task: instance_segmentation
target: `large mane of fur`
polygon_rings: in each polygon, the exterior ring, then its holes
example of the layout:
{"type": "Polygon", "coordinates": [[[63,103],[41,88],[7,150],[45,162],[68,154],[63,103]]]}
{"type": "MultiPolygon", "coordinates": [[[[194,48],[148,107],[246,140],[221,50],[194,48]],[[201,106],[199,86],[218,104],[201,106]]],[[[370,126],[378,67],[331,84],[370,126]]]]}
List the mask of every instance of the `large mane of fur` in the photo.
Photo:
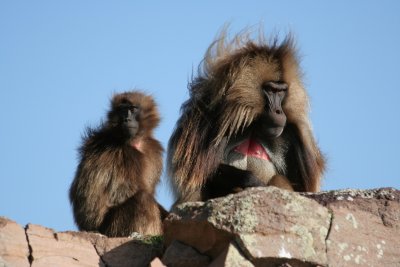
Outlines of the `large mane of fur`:
{"type": "MultiPolygon", "coordinates": [[[[227,41],[225,30],[218,39],[210,45],[200,66],[197,75],[189,85],[190,97],[181,107],[181,116],[171,137],[168,149],[168,170],[173,182],[174,191],[179,196],[198,190],[202,186],[209,175],[216,171],[223,153],[227,140],[247,127],[263,112],[263,98],[259,95],[261,90],[247,90],[249,84],[254,84],[257,79],[261,79],[263,65],[257,65],[256,59],[260,57],[271,64],[265,66],[276,72],[283,73],[282,77],[274,77],[274,79],[285,81],[289,85],[287,97],[282,106],[287,117],[287,124],[294,125],[296,133],[308,155],[309,168],[306,172],[310,179],[318,180],[323,170],[323,160],[313,138],[310,123],[308,119],[308,97],[302,84],[298,61],[293,41],[290,35],[280,42],[276,36],[268,41],[262,34],[254,41],[246,31],[234,37],[231,41],[227,41]],[[255,66],[248,74],[246,66],[255,66]]],[[[305,184],[311,184],[303,191],[317,191],[320,184],[305,180],[305,184]]]]}

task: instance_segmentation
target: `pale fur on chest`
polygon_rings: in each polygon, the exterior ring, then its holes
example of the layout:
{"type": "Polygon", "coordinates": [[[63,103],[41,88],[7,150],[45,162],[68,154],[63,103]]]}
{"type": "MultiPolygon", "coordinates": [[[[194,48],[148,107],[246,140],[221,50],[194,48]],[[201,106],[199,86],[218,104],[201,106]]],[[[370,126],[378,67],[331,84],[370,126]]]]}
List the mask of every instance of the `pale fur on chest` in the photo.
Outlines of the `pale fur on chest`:
{"type": "Polygon", "coordinates": [[[239,169],[251,171],[254,175],[266,183],[275,175],[278,173],[274,165],[271,161],[266,160],[250,156],[248,156],[238,153],[234,152],[230,152],[229,154],[224,156],[223,163],[228,165],[233,166],[239,169]]]}

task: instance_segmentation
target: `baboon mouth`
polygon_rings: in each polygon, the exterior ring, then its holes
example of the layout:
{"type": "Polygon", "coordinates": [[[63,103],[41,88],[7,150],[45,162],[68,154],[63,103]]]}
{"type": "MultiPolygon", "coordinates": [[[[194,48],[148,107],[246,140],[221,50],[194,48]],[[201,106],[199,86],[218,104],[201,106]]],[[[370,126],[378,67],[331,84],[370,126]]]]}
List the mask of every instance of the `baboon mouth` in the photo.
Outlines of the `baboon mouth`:
{"type": "Polygon", "coordinates": [[[268,127],[265,131],[264,133],[267,138],[269,138],[273,139],[279,137],[282,133],[284,129],[285,128],[281,126],[278,126],[274,127],[268,127]]]}
{"type": "Polygon", "coordinates": [[[241,143],[233,149],[236,152],[244,155],[258,158],[270,161],[270,158],[267,152],[260,142],[256,139],[248,138],[241,143]]]}
{"type": "Polygon", "coordinates": [[[131,130],[136,130],[139,128],[136,126],[132,126],[126,125],[126,129],[131,130]]]}

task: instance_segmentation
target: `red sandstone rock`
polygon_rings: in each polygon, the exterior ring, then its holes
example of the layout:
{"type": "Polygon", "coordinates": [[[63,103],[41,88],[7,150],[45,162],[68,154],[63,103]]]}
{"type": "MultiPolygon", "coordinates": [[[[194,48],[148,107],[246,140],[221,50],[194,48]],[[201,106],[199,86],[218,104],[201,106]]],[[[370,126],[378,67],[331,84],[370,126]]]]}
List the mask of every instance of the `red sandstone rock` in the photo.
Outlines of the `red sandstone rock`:
{"type": "Polygon", "coordinates": [[[160,244],[154,245],[147,242],[126,237],[122,238],[107,238],[106,236],[97,234],[87,233],[87,237],[92,243],[96,249],[97,252],[100,256],[102,261],[106,266],[115,267],[148,266],[151,261],[157,256],[161,256],[161,251],[162,249],[160,244]]]}
{"type": "Polygon", "coordinates": [[[66,233],[56,233],[51,229],[40,226],[39,225],[29,224],[27,227],[27,232],[29,244],[32,249],[32,267],[41,267],[56,266],[60,267],[65,266],[104,266],[92,243],[88,240],[78,235],[73,235],[66,233]]]}
{"type": "Polygon", "coordinates": [[[83,232],[55,232],[51,229],[37,225],[30,224],[24,229],[13,221],[0,217],[0,266],[30,266],[35,267],[46,266],[55,266],[59,267],[66,266],[84,266],[135,267],[148,266],[152,259],[161,254],[161,248],[159,244],[157,246],[138,240],[134,240],[131,238],[108,238],[100,234],[83,232]]]}
{"type": "Polygon", "coordinates": [[[234,243],[230,243],[226,249],[208,266],[211,267],[229,267],[233,266],[238,267],[254,267],[254,265],[248,260],[245,257],[240,251],[234,243]]]}
{"type": "Polygon", "coordinates": [[[21,226],[14,222],[4,217],[0,217],[0,266],[22,266],[20,267],[30,266],[28,259],[29,251],[25,233],[25,230],[21,226]]]}
{"type": "Polygon", "coordinates": [[[202,267],[207,266],[210,262],[210,258],[197,252],[196,250],[191,247],[185,245],[178,241],[174,241],[166,250],[161,261],[169,267],[188,267],[186,266],[195,267],[202,267]]]}
{"type": "Polygon", "coordinates": [[[389,188],[384,188],[373,190],[348,190],[325,192],[317,194],[311,194],[308,196],[327,206],[333,213],[333,217],[331,227],[327,241],[327,256],[331,266],[400,266],[400,191],[389,188]]]}
{"type": "Polygon", "coordinates": [[[288,192],[272,188],[257,188],[246,190],[237,194],[204,202],[186,203],[176,208],[175,213],[170,215],[165,222],[165,237],[167,244],[173,240],[179,240],[214,258],[213,266],[229,266],[229,251],[237,250],[236,255],[242,255],[255,266],[357,266],[400,266],[400,191],[388,188],[373,190],[343,190],[310,194],[303,194],[288,192]],[[307,201],[303,196],[317,201],[307,201]]]}
{"type": "Polygon", "coordinates": [[[165,222],[165,237],[167,244],[175,239],[194,247],[200,252],[215,258],[226,249],[230,242],[235,241],[246,257],[261,264],[272,259],[282,259],[283,262],[293,258],[303,262],[325,265],[327,264],[325,240],[329,229],[331,216],[328,210],[314,201],[301,196],[297,193],[290,192],[273,187],[266,188],[254,188],[222,198],[210,200],[204,203],[188,203],[178,206],[175,213],[169,216],[165,222]]]}
{"type": "Polygon", "coordinates": [[[251,266],[303,267],[316,266],[400,266],[400,191],[388,188],[372,190],[347,190],[324,192],[313,194],[287,192],[272,187],[249,189],[237,194],[204,202],[186,203],[180,206],[165,222],[165,244],[167,248],[161,263],[162,248],[161,239],[138,240],[130,238],[108,238],[100,234],[83,232],[55,232],[51,229],[36,225],[30,224],[25,229],[14,222],[0,216],[0,266],[110,266],[156,267],[191,266],[209,266],[213,267],[240,266],[246,267],[251,266]],[[183,244],[173,240],[180,240],[183,244]]]}

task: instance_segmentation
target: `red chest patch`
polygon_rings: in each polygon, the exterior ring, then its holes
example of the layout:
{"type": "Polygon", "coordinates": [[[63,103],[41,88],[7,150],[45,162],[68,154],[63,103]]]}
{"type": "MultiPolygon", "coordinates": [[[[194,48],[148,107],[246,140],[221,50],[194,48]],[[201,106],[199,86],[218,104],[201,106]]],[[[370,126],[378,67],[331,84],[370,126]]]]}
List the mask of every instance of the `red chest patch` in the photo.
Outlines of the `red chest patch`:
{"type": "Polygon", "coordinates": [[[270,158],[265,149],[257,140],[249,138],[236,147],[235,147],[234,151],[244,155],[258,158],[270,161],[270,158]]]}
{"type": "Polygon", "coordinates": [[[142,152],[142,145],[141,140],[136,140],[131,142],[131,146],[141,152],[142,152]]]}

